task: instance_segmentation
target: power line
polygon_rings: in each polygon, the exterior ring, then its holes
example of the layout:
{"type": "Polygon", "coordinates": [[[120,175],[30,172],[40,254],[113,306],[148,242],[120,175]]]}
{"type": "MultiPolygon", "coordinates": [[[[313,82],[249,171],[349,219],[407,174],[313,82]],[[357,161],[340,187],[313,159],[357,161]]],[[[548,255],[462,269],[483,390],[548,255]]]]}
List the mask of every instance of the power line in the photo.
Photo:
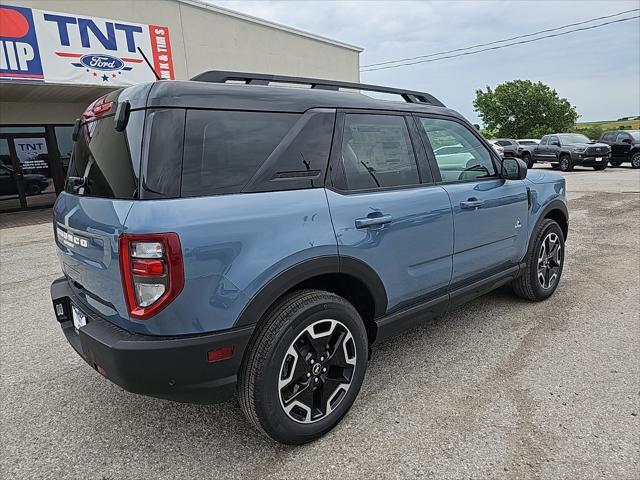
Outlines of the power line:
{"type": "MultiPolygon", "coordinates": [[[[374,68],[365,68],[361,69],[361,72],[365,72],[389,69],[418,64],[453,58],[475,54],[487,51],[496,50],[511,46],[525,44],[549,38],[557,37],[581,31],[589,30],[613,24],[640,18],[640,15],[631,17],[605,22],[587,27],[583,27],[559,33],[547,35],[532,39],[519,41],[497,46],[476,50],[469,52],[458,53],[454,55],[443,56],[424,60],[419,60],[414,62],[400,63],[393,65],[382,66],[374,68]]],[[[433,54],[430,56],[441,55],[446,52],[442,52],[437,54],[433,54]]],[[[395,62],[401,62],[399,60],[395,62]]]]}
{"type": "Polygon", "coordinates": [[[513,37],[481,44],[458,48],[446,51],[413,57],[370,64],[361,66],[361,68],[366,68],[414,60],[423,58],[427,58],[471,49],[488,46],[496,44],[528,37],[551,32],[581,25],[595,21],[607,19],[640,10],[639,8],[629,10],[605,16],[597,17],[587,20],[579,22],[568,24],[553,28],[539,31],[527,34],[518,35],[513,37]]]}

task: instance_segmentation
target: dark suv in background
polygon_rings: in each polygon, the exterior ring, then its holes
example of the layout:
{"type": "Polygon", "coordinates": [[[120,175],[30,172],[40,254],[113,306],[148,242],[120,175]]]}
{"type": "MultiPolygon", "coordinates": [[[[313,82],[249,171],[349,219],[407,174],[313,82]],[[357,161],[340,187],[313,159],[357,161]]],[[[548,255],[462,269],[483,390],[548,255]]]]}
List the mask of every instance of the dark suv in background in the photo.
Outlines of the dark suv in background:
{"type": "Polygon", "coordinates": [[[611,149],[611,157],[609,161],[611,165],[616,167],[625,162],[630,162],[633,168],[640,168],[640,130],[617,130],[606,132],[600,137],[599,142],[609,145],[611,149]]]}
{"type": "Polygon", "coordinates": [[[528,145],[523,147],[520,154],[521,158],[528,166],[536,162],[549,162],[553,168],[559,168],[563,171],[571,171],[576,166],[593,167],[594,170],[604,170],[610,157],[610,148],[607,144],[594,142],[584,135],[573,133],[561,133],[545,135],[537,145],[528,145]]]}

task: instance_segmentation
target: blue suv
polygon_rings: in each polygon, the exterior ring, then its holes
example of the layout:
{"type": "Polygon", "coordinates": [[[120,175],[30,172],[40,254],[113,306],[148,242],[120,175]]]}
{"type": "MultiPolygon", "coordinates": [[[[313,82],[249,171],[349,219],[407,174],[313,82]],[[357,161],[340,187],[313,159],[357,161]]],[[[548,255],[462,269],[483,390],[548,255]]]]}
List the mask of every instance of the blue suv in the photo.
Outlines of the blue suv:
{"type": "Polygon", "coordinates": [[[187,81],[162,81],[126,88],[101,97],[88,107],[74,129],[75,144],[65,189],[54,206],[55,240],[64,275],[50,286],[55,314],[69,343],[86,362],[104,376],[128,391],[172,400],[204,403],[225,400],[236,392],[241,406],[253,426],[279,442],[297,444],[312,441],[333,428],[350,409],[362,384],[373,344],[509,282],[518,296],[536,302],[551,296],[561,279],[568,224],[564,179],[553,172],[529,171],[520,159],[500,157],[467,121],[429,94],[368,85],[292,77],[211,71],[187,81]],[[398,95],[399,102],[370,98],[362,90],[398,95]]]}

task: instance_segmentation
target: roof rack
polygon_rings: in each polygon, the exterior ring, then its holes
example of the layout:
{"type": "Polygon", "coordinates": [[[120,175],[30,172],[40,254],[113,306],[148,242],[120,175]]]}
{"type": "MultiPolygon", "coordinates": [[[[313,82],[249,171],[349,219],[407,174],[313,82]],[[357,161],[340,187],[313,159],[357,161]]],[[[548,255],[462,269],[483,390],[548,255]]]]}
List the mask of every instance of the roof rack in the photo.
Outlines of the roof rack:
{"type": "Polygon", "coordinates": [[[338,91],[342,88],[347,89],[367,91],[399,95],[408,103],[423,103],[435,106],[444,107],[444,104],[430,94],[422,92],[399,89],[375,85],[319,79],[278,75],[212,70],[194,76],[191,80],[196,81],[216,83],[225,83],[229,81],[238,81],[250,85],[268,85],[271,83],[280,83],[310,85],[311,89],[317,89],[338,91]]]}

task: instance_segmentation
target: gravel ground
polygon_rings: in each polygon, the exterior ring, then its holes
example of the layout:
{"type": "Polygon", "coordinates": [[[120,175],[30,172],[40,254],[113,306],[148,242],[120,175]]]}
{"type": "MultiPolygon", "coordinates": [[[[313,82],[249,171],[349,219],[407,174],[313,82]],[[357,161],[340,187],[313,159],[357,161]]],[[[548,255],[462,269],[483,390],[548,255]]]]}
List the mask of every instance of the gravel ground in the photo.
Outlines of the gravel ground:
{"type": "Polygon", "coordinates": [[[362,392],[348,416],[336,429],[312,445],[286,448],[261,437],[250,428],[235,402],[211,406],[186,405],[129,394],[98,375],[71,350],[55,321],[49,297],[49,285],[60,273],[54,250],[48,212],[0,216],[1,433],[0,478],[160,479],[193,477],[234,479],[357,478],[468,478],[623,479],[640,478],[640,255],[640,171],[622,167],[599,172],[584,170],[567,174],[571,217],[564,276],[554,297],[538,305],[518,300],[503,288],[375,348],[362,392]]]}

